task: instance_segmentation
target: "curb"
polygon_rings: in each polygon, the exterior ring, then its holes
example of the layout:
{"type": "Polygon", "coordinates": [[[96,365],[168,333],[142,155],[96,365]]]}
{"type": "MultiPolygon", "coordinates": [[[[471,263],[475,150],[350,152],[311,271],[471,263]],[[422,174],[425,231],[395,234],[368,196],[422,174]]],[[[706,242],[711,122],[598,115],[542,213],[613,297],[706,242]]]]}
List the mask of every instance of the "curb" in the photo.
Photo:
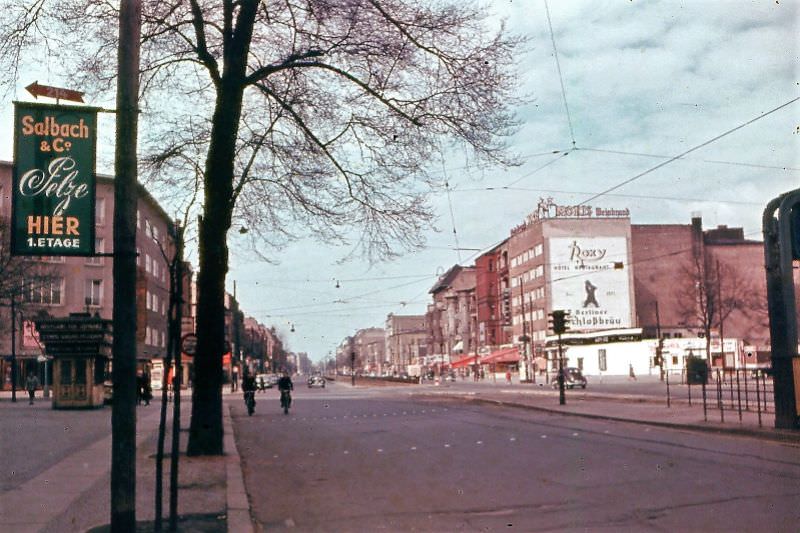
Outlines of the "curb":
{"type": "Polygon", "coordinates": [[[791,443],[800,446],[800,434],[788,431],[755,429],[740,427],[726,427],[708,426],[697,424],[662,422],[660,421],[629,418],[591,413],[582,413],[527,404],[518,402],[456,394],[439,393],[426,396],[442,398],[444,396],[472,403],[485,403],[521,409],[532,410],[552,414],[629,423],[698,432],[744,436],[784,443],[791,443]]]}
{"type": "Polygon", "coordinates": [[[251,519],[249,502],[244,483],[240,456],[237,449],[232,426],[231,411],[232,405],[228,405],[223,410],[223,446],[226,458],[226,496],[227,518],[227,529],[232,532],[253,533],[255,529],[251,519]]]}

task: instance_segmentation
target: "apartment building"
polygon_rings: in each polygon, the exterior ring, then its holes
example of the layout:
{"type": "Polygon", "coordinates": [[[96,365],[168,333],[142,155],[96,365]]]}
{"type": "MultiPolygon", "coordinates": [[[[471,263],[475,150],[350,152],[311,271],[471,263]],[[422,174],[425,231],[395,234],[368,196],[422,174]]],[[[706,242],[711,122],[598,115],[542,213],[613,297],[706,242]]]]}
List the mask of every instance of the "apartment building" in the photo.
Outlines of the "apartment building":
{"type": "MultiPolygon", "coordinates": [[[[43,372],[44,367],[36,361],[42,352],[32,322],[36,316],[66,317],[73,313],[87,313],[107,319],[112,319],[113,303],[113,263],[112,258],[99,255],[91,257],[20,257],[13,260],[26,262],[25,273],[18,283],[26,289],[15,296],[16,325],[13,346],[17,361],[17,386],[29,370],[43,372]]],[[[147,365],[153,358],[163,358],[166,353],[170,277],[167,259],[173,256],[173,243],[170,235],[172,220],[143,186],[139,186],[137,202],[137,280],[136,295],[137,317],[137,357],[141,365],[147,365]]],[[[112,177],[99,175],[96,182],[95,245],[97,255],[113,253],[114,181],[112,177]]],[[[11,366],[8,360],[12,350],[11,313],[9,302],[1,301],[0,306],[0,351],[3,356],[0,366],[3,388],[11,388],[11,366]]],[[[12,163],[0,161],[0,219],[9,221],[11,212],[12,163]]],[[[8,258],[9,236],[7,232],[0,243],[4,256],[8,258]]]]}
{"type": "Polygon", "coordinates": [[[470,354],[475,354],[477,349],[477,333],[478,327],[476,297],[476,269],[473,265],[467,267],[455,265],[440,277],[429,292],[432,296],[434,302],[428,305],[425,322],[428,332],[428,353],[425,364],[449,364],[470,354]]]}
{"type": "Polygon", "coordinates": [[[425,320],[425,315],[398,315],[391,313],[387,315],[385,326],[385,358],[389,366],[388,371],[402,373],[407,371],[408,365],[418,365],[427,353],[427,332],[425,320]]]}

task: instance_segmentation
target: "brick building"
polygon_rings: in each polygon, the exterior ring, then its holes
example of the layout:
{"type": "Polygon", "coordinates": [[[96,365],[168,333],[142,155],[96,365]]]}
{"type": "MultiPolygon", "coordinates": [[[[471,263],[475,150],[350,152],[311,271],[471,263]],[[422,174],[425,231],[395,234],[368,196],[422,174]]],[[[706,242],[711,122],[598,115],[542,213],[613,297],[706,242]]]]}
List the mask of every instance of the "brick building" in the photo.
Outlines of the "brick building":
{"type": "MultiPolygon", "coordinates": [[[[720,336],[737,339],[761,352],[769,351],[769,330],[766,303],[766,283],[763,242],[746,239],[742,228],[719,227],[703,231],[701,217],[695,216],[688,225],[632,225],[632,233],[637,322],[646,337],[656,337],[658,328],[665,338],[693,338],[704,336],[706,327],[710,326],[712,339],[720,336]],[[712,316],[703,317],[704,291],[710,293],[712,316]],[[722,322],[714,302],[722,300],[722,322]]],[[[734,367],[733,355],[726,351],[724,362],[721,355],[714,356],[713,366],[734,367]]]]}

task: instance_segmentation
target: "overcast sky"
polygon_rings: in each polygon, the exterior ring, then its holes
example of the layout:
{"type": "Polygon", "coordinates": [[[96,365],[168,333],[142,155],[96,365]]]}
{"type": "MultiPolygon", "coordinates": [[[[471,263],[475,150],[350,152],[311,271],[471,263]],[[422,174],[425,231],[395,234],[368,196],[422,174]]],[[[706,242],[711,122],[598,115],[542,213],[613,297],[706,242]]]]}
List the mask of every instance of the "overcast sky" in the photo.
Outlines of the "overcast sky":
{"type": "MultiPolygon", "coordinates": [[[[389,263],[370,265],[357,261],[338,264],[349,250],[304,240],[279,253],[276,265],[253,261],[253,255],[232,250],[228,290],[236,279],[237,295],[246,314],[283,331],[290,350],[308,352],[312,359],[324,358],[346,336],[361,328],[383,326],[387,314],[423,314],[436,276],[456,263],[471,264],[477,252],[501,240],[534,209],[540,196],[552,196],[560,206],[588,201],[591,206],[631,209],[631,223],[688,223],[693,213],[700,212],[706,229],[722,224],[743,227],[748,238],[760,239],[760,217],[766,202],[781,193],[800,186],[800,100],[746,125],[756,118],[800,96],[798,1],[787,1],[551,1],[549,8],[569,114],[565,106],[543,0],[496,0],[488,3],[496,15],[508,17],[509,30],[530,36],[528,51],[518,57],[525,93],[533,96],[532,104],[517,110],[524,127],[511,141],[517,153],[526,158],[522,168],[475,170],[458,154],[434,165],[452,189],[435,197],[439,231],[428,234],[428,249],[389,263]],[[704,146],[597,198],[593,197],[699,145],[704,146]],[[736,131],[703,145],[738,126],[736,131]]],[[[12,148],[11,100],[2,102],[0,158],[10,161],[12,148]]],[[[21,79],[16,99],[30,100],[22,88],[34,80],[21,79]]],[[[40,82],[63,86],[64,80],[39,77],[40,82]]]]}

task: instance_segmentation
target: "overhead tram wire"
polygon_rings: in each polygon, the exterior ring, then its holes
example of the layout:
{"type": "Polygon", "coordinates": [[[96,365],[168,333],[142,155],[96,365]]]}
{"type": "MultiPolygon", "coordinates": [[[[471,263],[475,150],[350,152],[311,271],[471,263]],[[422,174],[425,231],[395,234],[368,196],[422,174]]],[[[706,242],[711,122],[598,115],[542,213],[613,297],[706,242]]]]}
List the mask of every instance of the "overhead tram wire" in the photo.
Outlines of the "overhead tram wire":
{"type": "Polygon", "coordinates": [[[579,205],[585,205],[594,200],[639,179],[644,176],[653,172],[683,157],[733,133],[798,101],[800,97],[795,98],[759,115],[748,121],[726,131],[671,158],[632,177],[625,180],[614,186],[583,201],[579,205]]]}
{"type": "Polygon", "coordinates": [[[440,154],[442,154],[441,159],[444,182],[447,198],[451,221],[456,253],[457,253],[458,262],[460,265],[462,260],[461,256],[460,245],[458,240],[458,236],[456,228],[455,217],[451,197],[447,171],[446,171],[443,152],[440,145],[440,154]]]}
{"type": "MultiPolygon", "coordinates": [[[[598,194],[597,192],[591,191],[585,191],[565,190],[503,186],[499,187],[465,188],[453,190],[460,193],[469,192],[498,191],[519,191],[534,192],[550,194],[562,194],[585,195],[598,194]]],[[[616,193],[608,193],[606,196],[637,199],[679,201],[683,202],[690,201],[699,201],[699,198],[691,198],[673,197],[650,195],[639,195],[616,193]]],[[[764,205],[759,202],[753,202],[730,200],[703,199],[702,201],[725,204],[742,205],[764,205]]]]}
{"type": "Polygon", "coordinates": [[[576,148],[576,142],[570,113],[567,100],[564,82],[554,35],[549,8],[547,0],[544,0],[549,30],[556,64],[561,88],[563,102],[567,118],[573,148],[576,148]]]}
{"type": "MultiPolygon", "coordinates": [[[[800,168],[785,166],[768,165],[730,161],[718,160],[709,160],[705,159],[697,160],[682,158],[688,161],[699,161],[707,163],[757,168],[776,170],[793,171],[800,170],[800,168]]],[[[581,147],[580,150],[593,152],[633,156],[646,157],[664,159],[670,159],[672,156],[645,153],[606,149],[581,147]]]]}
{"type": "Polygon", "coordinates": [[[557,157],[529,172],[521,176],[507,185],[499,188],[506,189],[525,179],[533,175],[555,163],[561,160],[562,158],[567,156],[572,150],[566,150],[557,157]]]}

